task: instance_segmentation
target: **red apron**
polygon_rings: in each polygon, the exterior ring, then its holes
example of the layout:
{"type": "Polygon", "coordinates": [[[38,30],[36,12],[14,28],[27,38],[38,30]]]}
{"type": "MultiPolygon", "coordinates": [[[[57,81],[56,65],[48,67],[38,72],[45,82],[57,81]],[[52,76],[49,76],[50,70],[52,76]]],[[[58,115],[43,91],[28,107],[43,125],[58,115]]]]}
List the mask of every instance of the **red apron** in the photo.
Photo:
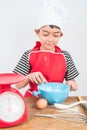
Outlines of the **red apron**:
{"type": "MultiPolygon", "coordinates": [[[[62,83],[64,79],[66,71],[66,61],[65,57],[62,52],[60,48],[56,46],[55,47],[55,52],[48,51],[44,50],[40,50],[40,44],[41,46],[40,42],[37,42],[35,47],[32,50],[29,55],[29,62],[31,66],[31,72],[29,73],[36,72],[41,72],[44,76],[48,82],[58,82],[62,83]]],[[[37,84],[33,84],[32,82],[28,83],[30,84],[30,89],[26,91],[28,92],[25,93],[25,96],[30,96],[32,95],[32,91],[37,91],[38,87],[37,89],[37,84]]]]}

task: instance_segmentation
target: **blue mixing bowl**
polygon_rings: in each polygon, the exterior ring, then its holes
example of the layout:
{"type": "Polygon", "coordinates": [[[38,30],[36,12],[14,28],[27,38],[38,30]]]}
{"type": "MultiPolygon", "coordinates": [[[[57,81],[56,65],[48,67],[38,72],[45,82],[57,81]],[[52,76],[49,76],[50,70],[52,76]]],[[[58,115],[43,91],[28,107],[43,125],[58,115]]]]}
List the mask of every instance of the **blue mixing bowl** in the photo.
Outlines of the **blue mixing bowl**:
{"type": "Polygon", "coordinates": [[[54,82],[50,82],[46,83],[38,85],[38,91],[34,91],[33,94],[34,96],[38,96],[39,95],[43,98],[45,98],[48,102],[49,104],[60,103],[61,103],[66,100],[68,96],[70,91],[70,87],[68,85],[60,83],[54,82]]]}

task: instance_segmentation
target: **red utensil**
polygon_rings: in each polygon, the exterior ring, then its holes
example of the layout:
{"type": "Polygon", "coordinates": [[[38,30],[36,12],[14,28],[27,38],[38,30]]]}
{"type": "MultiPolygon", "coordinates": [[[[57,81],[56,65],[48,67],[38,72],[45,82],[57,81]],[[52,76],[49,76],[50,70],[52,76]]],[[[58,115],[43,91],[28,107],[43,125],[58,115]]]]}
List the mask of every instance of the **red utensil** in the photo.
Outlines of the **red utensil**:
{"type": "Polygon", "coordinates": [[[19,74],[9,73],[2,73],[4,74],[0,74],[0,128],[4,127],[8,127],[13,126],[19,124],[23,122],[27,119],[27,109],[25,100],[21,93],[16,89],[11,87],[11,85],[24,80],[25,78],[25,76],[19,74]]]}

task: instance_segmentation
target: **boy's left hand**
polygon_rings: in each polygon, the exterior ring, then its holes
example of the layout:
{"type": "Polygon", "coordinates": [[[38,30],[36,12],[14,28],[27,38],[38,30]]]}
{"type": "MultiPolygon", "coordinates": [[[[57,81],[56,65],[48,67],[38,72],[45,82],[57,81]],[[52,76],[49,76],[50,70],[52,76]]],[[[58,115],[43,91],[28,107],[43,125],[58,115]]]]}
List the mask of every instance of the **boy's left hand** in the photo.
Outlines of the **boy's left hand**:
{"type": "Polygon", "coordinates": [[[75,80],[74,79],[66,81],[66,84],[70,86],[70,90],[72,91],[76,91],[78,88],[78,86],[75,80]]]}

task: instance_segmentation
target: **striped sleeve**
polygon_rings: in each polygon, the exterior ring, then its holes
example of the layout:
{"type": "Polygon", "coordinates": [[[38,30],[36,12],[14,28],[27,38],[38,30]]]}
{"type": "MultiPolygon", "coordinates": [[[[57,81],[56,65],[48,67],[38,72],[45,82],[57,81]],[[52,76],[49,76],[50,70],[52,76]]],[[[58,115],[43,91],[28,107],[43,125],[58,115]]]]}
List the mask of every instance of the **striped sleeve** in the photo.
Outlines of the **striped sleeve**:
{"type": "Polygon", "coordinates": [[[71,80],[78,76],[79,74],[79,73],[76,67],[75,66],[75,65],[71,56],[67,51],[63,51],[64,54],[66,58],[67,65],[67,69],[65,77],[65,80],[71,80]]]}
{"type": "Polygon", "coordinates": [[[30,52],[30,50],[27,50],[27,52],[26,50],[20,59],[18,63],[15,67],[13,71],[15,73],[17,73],[25,75],[25,76],[29,74],[30,70],[30,66],[28,58],[28,56],[30,52]]]}

